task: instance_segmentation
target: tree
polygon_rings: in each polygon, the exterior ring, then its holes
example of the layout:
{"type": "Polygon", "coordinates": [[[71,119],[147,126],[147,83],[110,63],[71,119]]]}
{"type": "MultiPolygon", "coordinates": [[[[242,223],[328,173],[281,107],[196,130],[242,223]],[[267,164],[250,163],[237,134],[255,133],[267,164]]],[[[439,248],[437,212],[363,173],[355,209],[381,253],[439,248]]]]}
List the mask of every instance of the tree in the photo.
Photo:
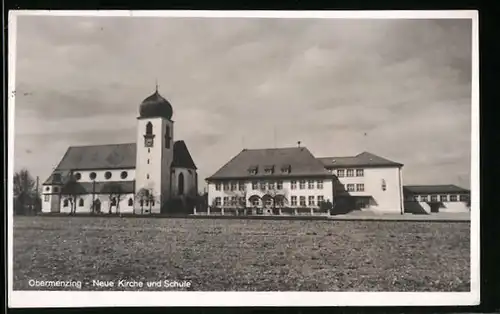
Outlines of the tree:
{"type": "Polygon", "coordinates": [[[39,197],[35,187],[36,184],[35,181],[27,169],[23,169],[14,174],[13,186],[14,198],[14,209],[16,213],[25,213],[29,207],[33,206],[39,197]]]}
{"type": "Polygon", "coordinates": [[[238,210],[238,214],[244,214],[246,208],[247,194],[246,190],[242,190],[244,191],[239,191],[239,193],[237,193],[237,199],[236,203],[238,210]]]}
{"type": "Polygon", "coordinates": [[[149,207],[149,212],[151,215],[152,211],[152,206],[155,201],[156,201],[156,197],[153,190],[154,189],[150,189],[148,195],[147,194],[147,199],[149,207]]]}
{"type": "Polygon", "coordinates": [[[78,195],[79,195],[85,192],[82,187],[77,181],[73,174],[71,172],[64,178],[63,179],[63,184],[61,188],[61,195],[67,197],[70,203],[70,212],[71,214],[76,213],[76,202],[78,195]]]}
{"type": "Polygon", "coordinates": [[[102,191],[100,191],[108,195],[109,203],[108,213],[111,214],[113,205],[114,203],[116,207],[116,212],[119,213],[119,205],[122,199],[125,192],[121,184],[120,184],[116,182],[111,182],[104,185],[102,191]]]}
{"type": "Polygon", "coordinates": [[[318,203],[319,207],[322,212],[330,212],[332,211],[334,207],[332,202],[329,200],[325,201],[322,201],[318,203]]]}
{"type": "Polygon", "coordinates": [[[142,188],[137,192],[136,197],[139,200],[141,208],[141,214],[143,214],[144,204],[144,203],[148,198],[149,194],[149,190],[145,188],[142,188]]]}
{"type": "Polygon", "coordinates": [[[277,207],[277,201],[283,201],[278,203],[280,203],[280,206],[281,208],[286,200],[286,198],[283,194],[283,192],[274,188],[271,189],[269,189],[266,191],[266,195],[270,197],[272,200],[272,207],[273,211],[275,211],[277,207]]]}

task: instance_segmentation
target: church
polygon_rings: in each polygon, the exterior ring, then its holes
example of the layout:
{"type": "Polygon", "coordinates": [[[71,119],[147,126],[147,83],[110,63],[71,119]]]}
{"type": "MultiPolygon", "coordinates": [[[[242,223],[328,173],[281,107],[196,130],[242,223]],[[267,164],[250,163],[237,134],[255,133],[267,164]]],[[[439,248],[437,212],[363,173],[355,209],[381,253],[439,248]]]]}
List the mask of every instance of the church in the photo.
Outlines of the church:
{"type": "Polygon", "coordinates": [[[198,195],[198,179],[197,168],[184,141],[174,141],[174,132],[173,109],[170,103],[158,93],[158,86],[155,92],[140,104],[135,143],[127,143],[69,147],[54,171],[43,184],[42,213],[93,213],[114,214],[118,213],[141,214],[157,214],[168,210],[168,202],[174,200],[185,202],[188,197],[198,195]]]}

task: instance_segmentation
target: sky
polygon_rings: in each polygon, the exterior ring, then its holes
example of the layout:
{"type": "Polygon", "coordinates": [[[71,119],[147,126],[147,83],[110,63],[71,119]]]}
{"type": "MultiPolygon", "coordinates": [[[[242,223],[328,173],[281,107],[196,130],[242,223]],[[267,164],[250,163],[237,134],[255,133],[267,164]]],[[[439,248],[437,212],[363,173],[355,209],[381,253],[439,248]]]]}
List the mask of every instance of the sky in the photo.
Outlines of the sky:
{"type": "Polygon", "coordinates": [[[16,59],[15,136],[14,169],[26,168],[43,182],[57,165],[69,146],[135,142],[138,111],[141,101],[154,92],[157,79],[160,94],[170,101],[174,110],[174,140],[184,139],[199,170],[200,188],[205,186],[204,178],[211,175],[244,148],[293,147],[299,141],[317,157],[354,155],[366,151],[403,164],[403,184],[456,184],[470,189],[471,127],[471,70],[472,20],[308,19],[86,17],[19,16],[17,24],[16,59]]]}

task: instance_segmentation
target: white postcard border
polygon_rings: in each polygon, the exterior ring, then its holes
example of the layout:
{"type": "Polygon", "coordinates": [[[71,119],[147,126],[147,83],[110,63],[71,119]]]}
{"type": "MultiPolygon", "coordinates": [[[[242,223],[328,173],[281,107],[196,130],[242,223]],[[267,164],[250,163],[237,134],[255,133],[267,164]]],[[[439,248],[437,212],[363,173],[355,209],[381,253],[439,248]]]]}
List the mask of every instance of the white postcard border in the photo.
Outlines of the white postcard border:
{"type": "MultiPolygon", "coordinates": [[[[179,17],[230,18],[321,18],[356,19],[472,19],[472,80],[471,131],[471,292],[290,292],[179,292],[135,291],[131,292],[115,291],[73,291],[69,292],[51,291],[13,291],[13,206],[11,198],[7,198],[8,206],[8,290],[9,294],[8,301],[10,307],[106,307],[125,306],[129,307],[146,306],[418,306],[448,306],[477,305],[480,301],[480,268],[479,207],[480,203],[479,182],[479,73],[478,12],[471,10],[437,11],[182,11],[80,11],[14,10],[9,12],[8,27],[9,40],[8,119],[8,180],[12,183],[14,171],[14,116],[16,75],[15,71],[16,55],[17,16],[93,16],[108,17],[112,16],[133,17],[179,17]]],[[[13,185],[8,184],[8,195],[13,195],[13,185]]]]}

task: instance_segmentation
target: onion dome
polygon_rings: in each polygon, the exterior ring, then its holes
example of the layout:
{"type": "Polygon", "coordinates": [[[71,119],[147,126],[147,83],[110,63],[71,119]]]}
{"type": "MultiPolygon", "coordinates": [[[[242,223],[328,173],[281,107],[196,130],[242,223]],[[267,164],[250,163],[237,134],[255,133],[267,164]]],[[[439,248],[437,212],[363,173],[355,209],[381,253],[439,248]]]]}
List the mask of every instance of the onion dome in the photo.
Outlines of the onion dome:
{"type": "Polygon", "coordinates": [[[171,104],[157,92],[159,91],[156,89],[155,93],[143,100],[141,104],[139,109],[141,118],[147,118],[162,117],[170,120],[173,114],[173,110],[171,104]]]}

